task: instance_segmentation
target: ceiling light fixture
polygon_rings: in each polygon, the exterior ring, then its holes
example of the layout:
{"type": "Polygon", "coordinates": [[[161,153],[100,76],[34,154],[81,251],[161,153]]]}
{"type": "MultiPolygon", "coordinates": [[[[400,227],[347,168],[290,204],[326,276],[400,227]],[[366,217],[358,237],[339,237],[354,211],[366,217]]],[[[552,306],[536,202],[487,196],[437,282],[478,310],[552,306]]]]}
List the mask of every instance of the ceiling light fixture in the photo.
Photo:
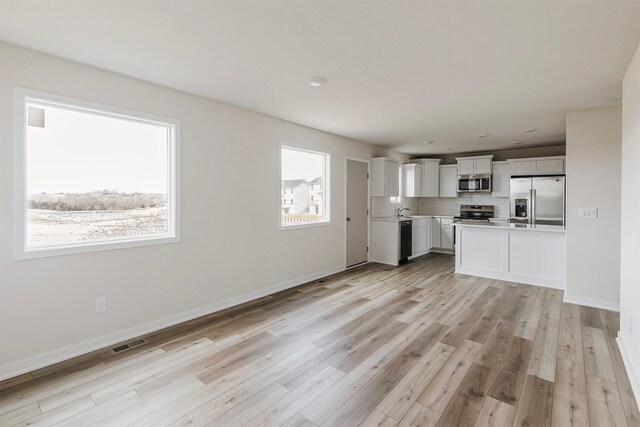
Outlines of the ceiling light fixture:
{"type": "Polygon", "coordinates": [[[523,133],[524,132],[529,133],[534,132],[538,129],[535,128],[527,128],[529,129],[524,129],[523,133]]]}
{"type": "Polygon", "coordinates": [[[513,141],[512,144],[517,145],[519,145],[523,143],[524,141],[522,140],[518,140],[520,141],[513,141]]]}
{"type": "Polygon", "coordinates": [[[478,138],[486,138],[490,136],[489,134],[482,134],[478,135],[478,138]]]}
{"type": "Polygon", "coordinates": [[[313,77],[308,79],[308,84],[314,87],[319,87],[327,83],[327,81],[325,78],[321,77],[313,77]]]}

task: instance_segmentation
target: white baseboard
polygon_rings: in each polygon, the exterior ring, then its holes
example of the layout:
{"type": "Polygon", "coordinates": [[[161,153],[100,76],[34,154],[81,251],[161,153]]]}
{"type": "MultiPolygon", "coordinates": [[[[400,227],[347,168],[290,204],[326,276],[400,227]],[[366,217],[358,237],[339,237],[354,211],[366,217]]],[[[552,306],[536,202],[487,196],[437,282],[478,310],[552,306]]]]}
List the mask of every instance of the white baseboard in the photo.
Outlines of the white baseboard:
{"type": "Polygon", "coordinates": [[[453,255],[456,253],[452,250],[444,249],[440,249],[432,248],[426,253],[436,253],[449,255],[453,255]]]}
{"type": "Polygon", "coordinates": [[[346,270],[345,265],[340,266],[335,267],[294,279],[263,289],[239,296],[226,299],[222,301],[175,315],[170,316],[117,332],[65,347],[61,349],[8,364],[0,367],[0,381],[4,380],[48,366],[138,337],[206,315],[278,292],[346,270]]]}
{"type": "Polygon", "coordinates": [[[632,391],[636,400],[636,404],[640,407],[640,372],[636,370],[640,368],[640,366],[633,367],[632,360],[628,352],[623,335],[619,332],[616,341],[618,345],[626,372],[629,378],[631,385],[632,391]]]}
{"type": "Polygon", "coordinates": [[[569,295],[565,292],[563,302],[568,303],[586,306],[595,308],[608,310],[618,312],[620,311],[620,307],[619,303],[615,303],[601,300],[575,296],[569,295]]]}

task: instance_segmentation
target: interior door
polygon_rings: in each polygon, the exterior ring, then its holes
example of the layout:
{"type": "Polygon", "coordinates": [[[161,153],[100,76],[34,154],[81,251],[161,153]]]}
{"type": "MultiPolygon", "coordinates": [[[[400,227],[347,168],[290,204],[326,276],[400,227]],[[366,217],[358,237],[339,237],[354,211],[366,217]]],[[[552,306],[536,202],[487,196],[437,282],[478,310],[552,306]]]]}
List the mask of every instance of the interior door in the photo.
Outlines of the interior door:
{"type": "Polygon", "coordinates": [[[346,177],[347,183],[346,205],[347,219],[347,255],[346,266],[351,266],[367,262],[368,228],[368,167],[367,163],[355,160],[347,159],[346,177]]]}

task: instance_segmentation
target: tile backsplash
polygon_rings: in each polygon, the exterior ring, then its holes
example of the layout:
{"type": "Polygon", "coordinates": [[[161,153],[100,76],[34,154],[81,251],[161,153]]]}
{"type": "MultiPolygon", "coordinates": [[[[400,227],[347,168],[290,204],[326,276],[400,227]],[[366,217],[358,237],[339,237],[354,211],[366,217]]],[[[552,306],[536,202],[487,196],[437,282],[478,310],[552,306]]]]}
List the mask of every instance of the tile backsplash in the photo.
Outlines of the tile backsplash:
{"type": "Polygon", "coordinates": [[[402,203],[392,203],[392,197],[372,197],[371,209],[373,218],[393,216],[396,208],[403,207],[407,207],[410,209],[409,214],[438,215],[446,215],[457,216],[460,212],[460,205],[466,204],[483,205],[495,205],[494,217],[499,218],[509,219],[509,198],[498,198],[482,195],[462,195],[455,198],[413,198],[401,197],[402,203]]]}
{"type": "Polygon", "coordinates": [[[409,214],[418,214],[419,209],[418,206],[418,198],[413,198],[401,197],[401,203],[392,203],[392,197],[372,197],[371,209],[372,213],[371,217],[374,218],[394,216],[395,214],[395,209],[402,207],[406,207],[410,209],[409,214]]]}
{"type": "Polygon", "coordinates": [[[418,207],[418,214],[449,215],[457,216],[460,212],[460,205],[466,204],[481,205],[495,205],[494,217],[507,219],[509,216],[509,198],[498,198],[482,195],[462,195],[455,198],[419,198],[418,207]]]}

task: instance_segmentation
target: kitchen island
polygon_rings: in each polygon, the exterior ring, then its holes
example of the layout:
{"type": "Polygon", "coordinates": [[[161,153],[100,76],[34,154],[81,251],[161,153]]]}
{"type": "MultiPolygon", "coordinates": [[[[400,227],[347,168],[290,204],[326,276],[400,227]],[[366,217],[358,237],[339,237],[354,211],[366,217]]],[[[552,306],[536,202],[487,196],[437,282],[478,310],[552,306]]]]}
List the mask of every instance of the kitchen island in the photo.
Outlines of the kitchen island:
{"type": "Polygon", "coordinates": [[[565,289],[566,256],[565,251],[565,228],[561,226],[500,223],[471,224],[457,223],[455,227],[455,272],[457,273],[560,289],[565,289]]]}

